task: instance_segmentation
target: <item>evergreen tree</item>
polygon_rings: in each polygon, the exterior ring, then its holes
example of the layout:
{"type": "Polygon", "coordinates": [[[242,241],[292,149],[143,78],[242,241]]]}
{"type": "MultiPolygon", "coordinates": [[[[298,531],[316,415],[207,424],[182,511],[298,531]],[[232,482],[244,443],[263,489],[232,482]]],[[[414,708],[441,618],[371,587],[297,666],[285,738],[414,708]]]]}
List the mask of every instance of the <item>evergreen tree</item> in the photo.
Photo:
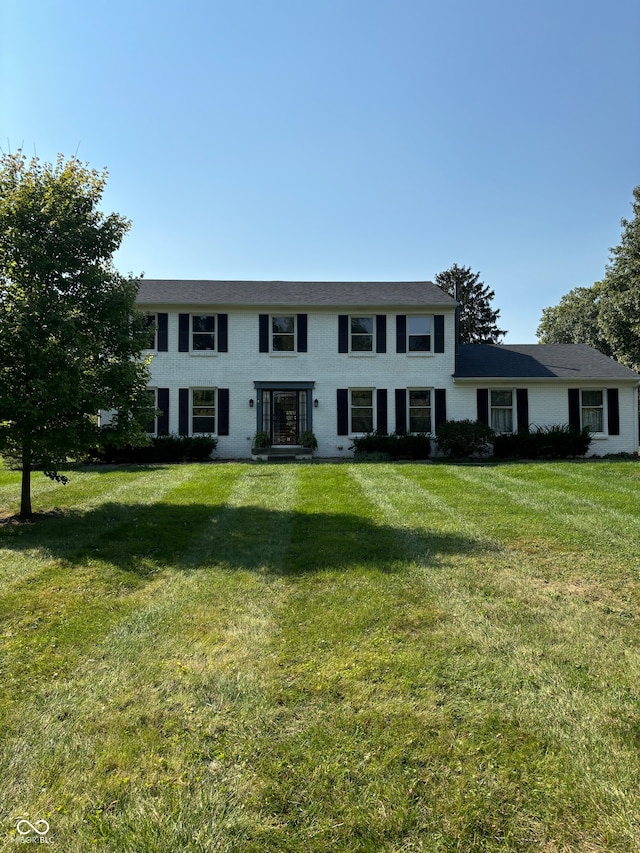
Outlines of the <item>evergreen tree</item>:
{"type": "Polygon", "coordinates": [[[459,343],[497,343],[507,333],[496,326],[500,311],[491,307],[491,302],[495,296],[494,292],[480,280],[480,273],[472,273],[471,267],[462,267],[455,264],[450,268],[435,275],[435,283],[450,295],[459,301],[459,343]]]}

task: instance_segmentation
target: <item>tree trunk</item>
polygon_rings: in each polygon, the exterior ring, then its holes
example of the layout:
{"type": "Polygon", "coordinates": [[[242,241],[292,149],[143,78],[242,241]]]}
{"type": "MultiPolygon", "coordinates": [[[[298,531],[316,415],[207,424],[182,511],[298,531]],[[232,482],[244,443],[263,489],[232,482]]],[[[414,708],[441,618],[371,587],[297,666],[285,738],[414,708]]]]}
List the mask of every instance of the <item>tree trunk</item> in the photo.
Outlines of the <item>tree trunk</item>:
{"type": "Polygon", "coordinates": [[[24,446],[22,454],[22,474],[21,497],[21,504],[19,516],[20,519],[26,521],[32,519],[31,492],[31,452],[29,446],[24,446]]]}

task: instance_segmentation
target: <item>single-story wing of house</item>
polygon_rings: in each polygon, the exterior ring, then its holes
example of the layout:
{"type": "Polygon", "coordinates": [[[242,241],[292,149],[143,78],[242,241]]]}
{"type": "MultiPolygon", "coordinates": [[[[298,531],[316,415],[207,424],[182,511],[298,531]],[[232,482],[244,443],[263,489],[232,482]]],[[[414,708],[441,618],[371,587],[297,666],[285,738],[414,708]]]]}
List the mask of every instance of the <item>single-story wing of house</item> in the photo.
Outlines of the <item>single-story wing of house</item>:
{"type": "Polygon", "coordinates": [[[256,433],[266,434],[273,447],[294,448],[300,444],[302,433],[313,432],[317,441],[316,457],[348,457],[353,438],[371,431],[434,434],[444,420],[480,419],[502,434],[529,427],[565,424],[592,429],[591,454],[638,451],[638,374],[586,345],[522,345],[456,344],[456,301],[431,282],[309,282],[142,280],[137,305],[153,322],[150,390],[159,413],[153,424],[153,434],[213,435],[218,439],[215,455],[220,458],[250,458],[256,433]]]}

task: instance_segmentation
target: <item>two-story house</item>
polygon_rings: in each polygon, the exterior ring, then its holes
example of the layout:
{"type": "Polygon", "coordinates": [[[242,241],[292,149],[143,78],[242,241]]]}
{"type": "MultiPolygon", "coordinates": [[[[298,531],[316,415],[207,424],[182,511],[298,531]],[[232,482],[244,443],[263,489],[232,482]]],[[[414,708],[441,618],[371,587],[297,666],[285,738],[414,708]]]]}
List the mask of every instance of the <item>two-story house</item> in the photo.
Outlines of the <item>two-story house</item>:
{"type": "Polygon", "coordinates": [[[565,423],[590,426],[594,434],[593,453],[634,452],[638,449],[638,375],[585,345],[528,345],[524,346],[456,345],[456,302],[432,282],[298,282],[142,280],[137,305],[154,320],[155,334],[151,346],[151,390],[160,413],[153,426],[155,434],[213,434],[219,439],[215,455],[222,458],[249,458],[255,433],[266,432],[274,446],[297,445],[301,432],[312,431],[318,440],[317,457],[350,456],[351,437],[370,431],[435,433],[438,423],[448,419],[481,419],[500,432],[513,432],[526,426],[565,423]]]}

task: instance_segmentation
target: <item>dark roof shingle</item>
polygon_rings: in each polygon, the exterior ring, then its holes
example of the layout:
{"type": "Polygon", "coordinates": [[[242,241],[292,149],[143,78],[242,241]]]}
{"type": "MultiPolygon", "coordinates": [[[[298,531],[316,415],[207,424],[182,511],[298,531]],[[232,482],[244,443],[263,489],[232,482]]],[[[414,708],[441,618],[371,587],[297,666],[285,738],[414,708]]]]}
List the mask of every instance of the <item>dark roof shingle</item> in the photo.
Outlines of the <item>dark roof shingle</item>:
{"type": "Polygon", "coordinates": [[[455,379],[476,378],[566,379],[575,380],[596,379],[639,380],[640,376],[633,371],[585,344],[538,344],[516,345],[466,344],[459,346],[455,379]]]}
{"type": "Polygon", "coordinates": [[[456,303],[447,293],[431,282],[331,282],[172,280],[142,279],[137,302],[142,305],[161,304],[246,306],[269,306],[280,305],[294,307],[315,306],[340,307],[391,306],[422,307],[426,306],[454,308],[456,303]]]}

